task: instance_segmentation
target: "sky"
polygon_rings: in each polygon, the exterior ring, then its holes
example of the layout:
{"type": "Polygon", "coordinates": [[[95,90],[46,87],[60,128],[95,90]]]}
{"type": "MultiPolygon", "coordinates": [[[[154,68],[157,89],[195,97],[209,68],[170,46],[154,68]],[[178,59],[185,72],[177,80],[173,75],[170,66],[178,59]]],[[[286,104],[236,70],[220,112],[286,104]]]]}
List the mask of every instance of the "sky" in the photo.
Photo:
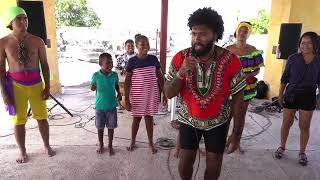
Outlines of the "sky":
{"type": "MultiPolygon", "coordinates": [[[[233,32],[237,23],[237,16],[239,21],[251,19],[257,15],[258,10],[264,9],[270,12],[271,4],[271,0],[169,0],[168,25],[168,33],[188,33],[187,20],[191,13],[199,8],[206,7],[211,7],[221,14],[225,23],[226,33],[233,32]]],[[[110,2],[109,0],[87,0],[90,6],[95,10],[102,21],[102,28],[112,29],[116,31],[124,31],[141,29],[141,31],[148,30],[148,31],[152,30],[156,33],[156,29],[160,29],[161,9],[161,0],[118,0],[110,2]]]]}

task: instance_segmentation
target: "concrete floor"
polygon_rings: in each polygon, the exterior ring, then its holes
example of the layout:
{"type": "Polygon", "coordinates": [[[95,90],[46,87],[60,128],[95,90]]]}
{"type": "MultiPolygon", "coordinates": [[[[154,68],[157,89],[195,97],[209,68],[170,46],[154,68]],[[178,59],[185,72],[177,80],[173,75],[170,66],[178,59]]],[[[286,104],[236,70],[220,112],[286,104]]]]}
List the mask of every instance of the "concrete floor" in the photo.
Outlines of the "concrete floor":
{"type": "MultiPolygon", "coordinates": [[[[173,157],[174,150],[160,150],[156,155],[152,155],[146,143],[147,139],[144,122],[141,123],[137,138],[139,148],[132,152],[126,150],[129,141],[123,138],[130,138],[131,115],[127,112],[119,112],[118,121],[119,127],[114,131],[117,137],[114,141],[116,155],[111,157],[106,153],[102,155],[95,154],[97,135],[91,132],[96,132],[94,121],[89,120],[94,114],[93,104],[94,100],[94,93],[90,92],[87,86],[77,87],[66,87],[63,95],[58,98],[74,113],[75,117],[71,118],[59,107],[53,108],[50,122],[50,141],[57,153],[54,157],[49,158],[43,152],[41,138],[37,129],[31,129],[27,130],[26,144],[30,159],[28,163],[19,165],[15,161],[18,151],[13,134],[0,139],[0,179],[39,179],[43,180],[56,179],[91,179],[122,180],[156,180],[179,179],[177,168],[178,160],[173,157]]],[[[294,123],[289,136],[286,156],[281,160],[276,160],[273,156],[273,152],[278,147],[282,114],[265,112],[257,114],[248,112],[243,137],[242,146],[245,151],[244,155],[237,153],[224,156],[223,166],[220,179],[225,180],[296,180],[320,180],[320,140],[319,136],[320,124],[320,111],[315,111],[311,127],[311,134],[307,153],[309,160],[309,164],[306,168],[298,165],[299,134],[298,121],[294,123]],[[258,136],[250,137],[261,131],[263,126],[267,129],[258,136]]],[[[170,114],[165,115],[159,115],[155,117],[155,124],[154,141],[161,137],[165,137],[175,139],[177,131],[170,126],[170,114]]],[[[9,118],[2,118],[0,136],[12,133],[12,127],[8,126],[9,118]]],[[[201,157],[199,169],[196,179],[203,179],[205,167],[205,158],[201,157]]],[[[36,128],[36,121],[32,119],[28,123],[27,128],[36,128]]],[[[253,101],[252,108],[263,102],[253,101]]],[[[193,167],[197,168],[198,160],[193,167]]]]}

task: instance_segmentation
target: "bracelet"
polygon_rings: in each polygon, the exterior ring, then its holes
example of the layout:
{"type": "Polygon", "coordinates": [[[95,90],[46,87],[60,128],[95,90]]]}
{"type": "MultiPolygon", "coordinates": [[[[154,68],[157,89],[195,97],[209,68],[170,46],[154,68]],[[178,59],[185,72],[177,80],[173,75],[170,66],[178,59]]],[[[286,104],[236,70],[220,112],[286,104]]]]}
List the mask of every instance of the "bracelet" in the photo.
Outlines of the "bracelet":
{"type": "Polygon", "coordinates": [[[177,78],[181,80],[184,80],[184,77],[180,75],[179,70],[176,74],[177,78]]]}

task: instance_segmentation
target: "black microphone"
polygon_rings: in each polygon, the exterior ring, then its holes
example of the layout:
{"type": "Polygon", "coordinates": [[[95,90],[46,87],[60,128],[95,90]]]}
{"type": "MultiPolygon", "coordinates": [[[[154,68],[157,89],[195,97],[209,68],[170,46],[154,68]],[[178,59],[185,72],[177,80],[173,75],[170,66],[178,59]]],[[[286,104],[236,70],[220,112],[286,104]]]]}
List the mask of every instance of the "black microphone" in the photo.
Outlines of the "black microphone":
{"type": "Polygon", "coordinates": [[[198,56],[196,54],[195,47],[191,47],[190,54],[190,56],[194,57],[198,56]]]}
{"type": "MultiPolygon", "coordinates": [[[[187,72],[186,78],[186,82],[187,88],[191,90],[192,86],[192,71],[189,69],[187,72]]],[[[195,50],[193,46],[190,51],[190,57],[195,57],[197,56],[195,50]]]]}
{"type": "MultiPolygon", "coordinates": [[[[190,52],[190,56],[193,57],[197,57],[196,52],[194,47],[192,47],[190,52]]],[[[187,74],[190,78],[192,74],[192,72],[193,71],[189,70],[188,69],[187,74]]]]}
{"type": "Polygon", "coordinates": [[[190,56],[193,57],[197,57],[196,50],[195,52],[195,47],[192,47],[190,51],[190,56]]]}

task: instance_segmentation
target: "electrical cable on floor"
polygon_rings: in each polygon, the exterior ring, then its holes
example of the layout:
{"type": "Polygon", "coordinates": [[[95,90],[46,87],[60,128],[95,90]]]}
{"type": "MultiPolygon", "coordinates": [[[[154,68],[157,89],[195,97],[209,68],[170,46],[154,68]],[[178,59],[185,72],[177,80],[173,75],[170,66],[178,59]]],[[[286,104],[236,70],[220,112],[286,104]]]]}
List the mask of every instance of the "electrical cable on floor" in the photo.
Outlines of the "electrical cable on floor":
{"type": "MultiPolygon", "coordinates": [[[[75,128],[81,128],[91,133],[97,134],[97,133],[85,128],[85,127],[87,124],[88,123],[94,119],[92,118],[89,119],[87,115],[83,114],[74,114],[75,116],[79,118],[79,120],[75,122],[71,123],[63,124],[51,124],[48,126],[57,127],[62,127],[67,126],[74,125],[75,128]],[[87,116],[86,119],[88,119],[87,121],[83,122],[83,116],[87,116]]],[[[175,145],[175,141],[171,139],[167,138],[158,138],[156,144],[160,145],[159,146],[159,148],[163,150],[167,150],[172,149],[175,145]]],[[[57,113],[55,114],[49,113],[49,120],[52,121],[60,120],[65,118],[64,114],[67,114],[65,113],[57,113]]],[[[119,137],[116,136],[113,138],[130,141],[132,140],[128,138],[119,137]]],[[[77,111],[75,112],[79,112],[82,113],[89,109],[92,105],[91,103],[88,107],[83,110],[77,111]]],[[[0,136],[0,138],[3,137],[7,137],[15,134],[13,133],[11,133],[6,135],[0,136]]],[[[148,144],[150,144],[148,142],[140,141],[136,141],[137,143],[148,144]]],[[[27,128],[26,130],[38,128],[36,127],[32,128],[27,128]]],[[[67,110],[71,110],[73,109],[69,109],[67,110]]]]}
{"type": "MultiPolygon", "coordinates": [[[[63,119],[66,117],[62,114],[66,114],[67,113],[62,113],[52,114],[50,111],[49,114],[48,119],[49,121],[47,122],[54,121],[63,119]]],[[[78,117],[81,119],[73,123],[63,124],[49,124],[49,126],[54,126],[52,127],[57,126],[61,127],[63,126],[67,126],[79,124],[81,125],[81,123],[80,123],[83,119],[81,115],[76,114],[74,115],[78,117]]],[[[1,134],[0,138],[8,137],[14,135],[14,133],[8,133],[10,134],[2,135],[1,134]]],[[[31,130],[38,128],[38,126],[30,128],[26,128],[26,131],[31,130]]],[[[90,108],[93,105],[90,105],[90,106],[81,111],[78,112],[83,112],[90,108]]],[[[87,123],[86,121],[85,123],[87,123]]]]}
{"type": "MultiPolygon", "coordinates": [[[[170,166],[170,161],[171,151],[175,146],[176,143],[175,140],[168,138],[158,138],[155,144],[159,146],[157,147],[162,150],[168,150],[167,166],[171,179],[173,180],[175,179],[172,173],[170,166]]],[[[97,132],[92,131],[86,128],[85,128],[87,124],[88,123],[94,119],[92,118],[88,118],[88,115],[84,114],[75,114],[75,116],[79,118],[79,120],[73,123],[65,124],[52,124],[49,126],[59,126],[57,127],[74,125],[74,128],[80,128],[88,132],[95,134],[97,134],[97,132]],[[84,118],[88,119],[87,121],[83,122],[84,118]]],[[[265,125],[260,125],[251,115],[251,119],[261,127],[262,129],[261,131],[252,135],[245,136],[241,139],[247,140],[251,139],[261,134],[267,130],[272,124],[270,119],[266,118],[269,122],[265,125]]],[[[52,121],[64,119],[66,117],[62,114],[67,114],[65,113],[55,113],[57,114],[50,115],[50,120],[52,121]]],[[[197,176],[197,174],[199,170],[201,158],[200,157],[200,151],[198,148],[198,162],[195,174],[193,179],[195,180],[197,176]]],[[[94,104],[90,104],[88,107],[82,110],[76,110],[68,109],[75,112],[82,113],[88,110],[94,104]]],[[[122,137],[114,136],[115,139],[119,139],[129,141],[131,141],[131,139],[122,137]]],[[[149,145],[149,143],[144,141],[135,141],[138,143],[145,144],[149,145]]],[[[11,134],[0,136],[0,138],[10,136],[15,134],[11,132],[11,134]]],[[[312,149],[310,150],[306,150],[306,152],[315,151],[320,151],[316,149],[312,149]]],[[[36,127],[28,128],[26,130],[37,129],[37,125],[36,127]]],[[[298,151],[300,150],[286,149],[286,151],[298,151]]],[[[149,148],[148,146],[146,147],[139,147],[142,148],[149,148]]],[[[198,140],[198,136],[196,132],[196,134],[198,140]]],[[[65,146],[69,146],[67,145],[62,145],[65,146]]],[[[119,146],[117,147],[121,147],[123,146],[119,146]]],[[[106,136],[108,135],[103,135],[106,136]]]]}
{"type": "Polygon", "coordinates": [[[265,117],[268,122],[266,125],[262,126],[257,122],[251,114],[248,114],[248,115],[252,121],[253,120],[258,126],[260,126],[262,130],[254,134],[245,136],[242,137],[241,140],[251,140],[253,138],[258,136],[267,131],[268,128],[271,127],[272,123],[270,119],[267,117],[265,117]]]}
{"type": "Polygon", "coordinates": [[[51,115],[51,112],[48,116],[48,119],[52,121],[61,120],[65,118],[66,117],[61,114],[57,114],[51,115]]]}
{"type": "MultiPolygon", "coordinates": [[[[198,156],[198,162],[195,174],[193,180],[195,180],[199,169],[200,163],[200,159],[201,161],[200,156],[200,148],[199,146],[197,150],[198,156]]],[[[197,140],[198,142],[199,140],[199,138],[195,127],[193,127],[194,129],[197,140]]]]}
{"type": "Polygon", "coordinates": [[[170,162],[171,150],[173,149],[169,149],[166,163],[167,163],[167,169],[171,178],[171,180],[175,180],[175,179],[172,173],[170,166],[170,162]]]}
{"type": "MultiPolygon", "coordinates": [[[[10,133],[5,135],[0,136],[0,138],[3,138],[8,137],[14,135],[14,133],[10,133]]],[[[34,126],[36,127],[26,128],[26,131],[29,130],[37,129],[38,127],[39,126],[34,126]]]]}
{"type": "MultiPolygon", "coordinates": [[[[174,139],[166,138],[160,137],[162,138],[158,138],[155,144],[156,144],[159,149],[164,150],[168,150],[167,167],[170,176],[172,180],[174,180],[175,179],[172,173],[170,166],[170,160],[171,150],[175,147],[176,143],[174,139]]],[[[78,128],[82,128],[84,130],[93,134],[97,134],[97,132],[92,131],[86,128],[85,127],[86,123],[84,126],[74,127],[78,128]]],[[[130,142],[131,140],[132,139],[120,137],[116,136],[114,136],[114,139],[118,139],[125,140],[130,142]]],[[[149,145],[149,143],[144,141],[138,141],[136,140],[137,143],[145,144],[149,145]]],[[[92,118],[90,118],[89,121],[94,119],[92,118]]],[[[107,135],[103,135],[107,137],[109,136],[107,135]]],[[[145,147],[148,148],[150,147],[145,147]]],[[[199,157],[200,159],[200,156],[199,157]]]]}
{"type": "MultiPolygon", "coordinates": [[[[175,146],[175,141],[173,139],[167,138],[158,138],[156,142],[156,144],[160,145],[157,147],[162,150],[170,150],[174,148],[175,146]]],[[[132,141],[131,140],[130,138],[126,138],[117,136],[114,136],[114,139],[119,139],[128,141],[132,141]]],[[[84,127],[80,127],[83,129],[88,132],[92,133],[93,134],[97,134],[97,132],[92,131],[84,127]]],[[[136,140],[137,143],[145,144],[149,145],[149,143],[144,141],[140,141],[136,140]]],[[[108,137],[108,136],[106,133],[104,136],[108,137]]]]}
{"type": "Polygon", "coordinates": [[[70,109],[67,110],[75,112],[80,113],[84,112],[94,105],[95,104],[90,104],[88,107],[82,110],[78,110],[70,109]]]}
{"type": "Polygon", "coordinates": [[[87,94],[93,91],[86,91],[86,92],[72,93],[64,93],[61,95],[69,95],[67,96],[71,95],[74,95],[87,94]]]}
{"type": "MultiPolygon", "coordinates": [[[[175,178],[172,174],[170,166],[170,162],[171,150],[175,147],[176,143],[175,140],[168,138],[158,138],[155,144],[156,144],[159,149],[164,150],[168,150],[167,167],[170,175],[173,180],[175,178]]],[[[86,128],[86,126],[89,122],[93,121],[93,118],[89,118],[88,115],[84,114],[75,114],[75,116],[79,118],[79,120],[73,123],[63,124],[50,124],[50,126],[57,127],[74,125],[74,128],[80,128],[88,132],[95,134],[97,134],[97,132],[92,131],[86,128]],[[87,119],[87,121],[81,122],[85,119],[87,119]]],[[[249,140],[265,132],[272,124],[271,120],[267,117],[268,123],[262,126],[254,119],[252,115],[249,115],[254,122],[260,126],[262,130],[257,133],[251,135],[243,136],[242,139],[245,140],[249,140]]],[[[50,114],[49,119],[51,121],[55,121],[60,120],[65,118],[66,117],[62,114],[67,114],[65,113],[58,113],[54,114],[50,114]]],[[[198,163],[195,174],[193,179],[195,180],[200,166],[200,149],[198,149],[198,163]]],[[[67,110],[73,111],[78,113],[82,113],[88,110],[89,108],[93,106],[93,104],[90,104],[89,106],[82,110],[77,110],[69,109],[67,110]]],[[[122,137],[114,136],[115,139],[119,139],[129,141],[131,141],[131,139],[122,137]]],[[[144,141],[135,141],[138,143],[145,144],[149,145],[149,143],[144,141]]],[[[7,137],[15,134],[13,133],[5,135],[1,136],[0,137],[0,138],[7,137]]],[[[320,151],[316,149],[312,149],[310,150],[306,150],[306,152],[315,151],[320,151]]],[[[26,128],[26,130],[36,129],[37,127],[38,126],[30,128],[26,128]]],[[[286,149],[286,151],[298,151],[300,150],[286,149]]],[[[143,148],[149,148],[148,146],[146,147],[140,147],[143,148]]],[[[196,134],[198,140],[198,135],[196,132],[196,134]]],[[[67,145],[62,145],[65,146],[69,146],[67,145]]],[[[109,135],[105,135],[103,136],[107,136],[109,135]]]]}
{"type": "MultiPolygon", "coordinates": [[[[96,134],[97,133],[84,128],[85,127],[87,123],[88,123],[93,119],[89,119],[89,120],[85,122],[80,122],[84,119],[81,117],[86,115],[82,115],[76,114],[74,115],[80,118],[77,122],[66,124],[50,124],[50,126],[56,126],[60,127],[63,126],[67,126],[74,125],[76,129],[77,128],[82,128],[89,132],[94,133],[96,134]]],[[[262,130],[252,135],[243,136],[242,139],[243,140],[249,140],[267,131],[267,130],[272,124],[271,120],[269,118],[265,118],[269,121],[268,122],[266,125],[262,126],[254,119],[252,115],[249,115],[250,118],[262,128],[262,130]]],[[[67,113],[56,113],[58,114],[49,115],[49,120],[51,121],[64,119],[66,117],[62,115],[67,113]]],[[[89,109],[94,104],[90,104],[88,107],[82,110],[76,111],[78,110],[67,109],[69,110],[82,113],[89,109]]],[[[14,135],[14,133],[9,133],[11,134],[8,134],[0,136],[0,138],[8,137],[9,136],[14,135]]],[[[119,137],[115,137],[115,138],[125,140],[129,140],[131,139],[119,137]]],[[[35,129],[38,127],[36,126],[37,127],[27,128],[26,129],[26,130],[30,130],[35,129]]],[[[146,142],[140,141],[136,141],[140,143],[149,144],[146,142]]],[[[171,148],[165,149],[167,148],[163,147],[161,148],[168,150],[173,148],[171,148]]],[[[286,150],[289,151],[299,151],[297,150],[286,150]]],[[[315,150],[307,150],[310,151],[317,151],[315,150]]],[[[159,140],[159,138],[157,141],[158,144],[159,140]]],[[[175,141],[173,141],[174,143],[175,145],[175,141]]]]}
{"type": "Polygon", "coordinates": [[[164,150],[169,150],[173,149],[176,145],[176,144],[175,140],[169,138],[165,138],[162,137],[158,138],[155,144],[162,148],[164,150]]]}
{"type": "Polygon", "coordinates": [[[81,115],[75,114],[74,115],[75,117],[79,117],[79,120],[75,122],[64,124],[50,124],[51,127],[62,127],[74,125],[75,127],[77,124],[81,124],[81,122],[83,119],[81,115]]]}
{"type": "MultiPolygon", "coordinates": [[[[114,139],[119,139],[129,141],[131,141],[131,139],[127,138],[120,137],[116,136],[114,136],[114,139]]],[[[85,128],[86,127],[80,127],[83,129],[88,132],[92,133],[93,134],[98,134],[98,133],[85,128]]],[[[136,140],[137,143],[145,144],[149,145],[149,143],[144,141],[138,141],[136,140]]],[[[108,137],[108,136],[106,133],[104,136],[108,137]]]]}

